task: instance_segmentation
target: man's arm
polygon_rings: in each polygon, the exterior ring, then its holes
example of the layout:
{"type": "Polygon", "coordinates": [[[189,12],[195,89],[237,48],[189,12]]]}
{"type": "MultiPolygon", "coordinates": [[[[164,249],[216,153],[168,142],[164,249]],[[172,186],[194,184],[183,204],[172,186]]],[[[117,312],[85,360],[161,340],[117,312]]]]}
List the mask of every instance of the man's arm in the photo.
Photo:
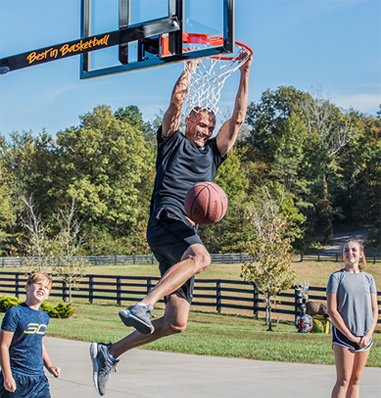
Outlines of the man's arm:
{"type": "Polygon", "coordinates": [[[54,377],[58,378],[60,374],[61,370],[59,367],[53,366],[47,352],[46,348],[44,344],[44,339],[43,337],[42,344],[42,356],[44,363],[44,364],[47,369],[54,377]]]}
{"type": "Polygon", "coordinates": [[[162,136],[168,136],[174,133],[178,130],[180,124],[181,118],[182,106],[185,100],[188,90],[187,77],[184,71],[180,76],[175,85],[173,89],[171,97],[170,104],[163,118],[162,127],[162,136]]]}
{"type": "Polygon", "coordinates": [[[9,348],[13,338],[14,333],[12,332],[1,330],[0,337],[0,363],[3,374],[4,382],[4,386],[5,390],[12,392],[16,391],[16,384],[11,372],[10,361],[9,348]]]}
{"type": "Polygon", "coordinates": [[[241,74],[238,92],[236,97],[234,109],[232,117],[223,124],[217,135],[216,140],[217,146],[221,154],[224,155],[231,149],[235,142],[240,128],[245,119],[247,109],[250,69],[252,62],[252,55],[245,64],[240,67],[241,74]]]}

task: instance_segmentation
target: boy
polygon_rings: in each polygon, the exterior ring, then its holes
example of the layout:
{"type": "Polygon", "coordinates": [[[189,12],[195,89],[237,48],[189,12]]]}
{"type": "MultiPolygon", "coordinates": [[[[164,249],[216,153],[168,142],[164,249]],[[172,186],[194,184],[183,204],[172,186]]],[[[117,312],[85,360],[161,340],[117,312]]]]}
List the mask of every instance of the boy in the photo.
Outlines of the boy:
{"type": "Polygon", "coordinates": [[[52,279],[44,273],[35,273],[30,276],[25,287],[26,293],[26,298],[25,302],[8,310],[3,319],[0,336],[0,362],[2,371],[0,378],[0,398],[22,397],[29,398],[50,398],[49,383],[44,373],[43,364],[54,377],[59,377],[61,369],[52,365],[44,344],[44,337],[49,321],[49,316],[39,308],[42,302],[46,300],[49,296],[52,285],[52,279]]]}

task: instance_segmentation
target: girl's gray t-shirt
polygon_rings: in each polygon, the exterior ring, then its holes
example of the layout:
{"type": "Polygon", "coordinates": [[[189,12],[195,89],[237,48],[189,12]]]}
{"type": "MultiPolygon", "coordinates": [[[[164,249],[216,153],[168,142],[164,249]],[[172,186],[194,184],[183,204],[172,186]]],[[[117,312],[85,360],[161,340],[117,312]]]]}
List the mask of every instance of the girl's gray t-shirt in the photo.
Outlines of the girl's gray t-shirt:
{"type": "Polygon", "coordinates": [[[371,298],[371,294],[377,294],[376,286],[373,276],[367,272],[353,273],[347,272],[342,269],[331,274],[326,289],[326,293],[337,293],[337,309],[349,330],[357,337],[362,337],[369,333],[370,328],[373,322],[373,318],[371,298]]]}

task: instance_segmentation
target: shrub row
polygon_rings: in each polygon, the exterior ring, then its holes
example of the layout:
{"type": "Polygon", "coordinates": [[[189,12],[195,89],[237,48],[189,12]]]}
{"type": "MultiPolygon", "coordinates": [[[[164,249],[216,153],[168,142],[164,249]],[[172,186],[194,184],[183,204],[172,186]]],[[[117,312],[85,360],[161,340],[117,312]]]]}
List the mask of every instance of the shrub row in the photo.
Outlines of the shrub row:
{"type": "MultiPolygon", "coordinates": [[[[72,316],[74,312],[71,303],[66,304],[64,303],[59,303],[55,306],[52,305],[46,302],[43,302],[40,307],[40,309],[48,314],[52,318],[68,318],[72,316]]],[[[22,303],[24,301],[14,297],[1,296],[0,299],[0,312],[5,312],[12,307],[14,307],[22,303]]]]}

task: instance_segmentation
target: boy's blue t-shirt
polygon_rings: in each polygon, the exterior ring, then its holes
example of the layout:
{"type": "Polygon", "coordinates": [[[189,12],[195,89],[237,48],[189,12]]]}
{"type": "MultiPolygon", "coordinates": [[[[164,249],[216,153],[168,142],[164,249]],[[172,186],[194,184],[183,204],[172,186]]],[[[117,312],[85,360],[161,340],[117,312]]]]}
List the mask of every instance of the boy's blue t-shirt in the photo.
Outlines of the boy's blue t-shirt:
{"type": "Polygon", "coordinates": [[[5,331],[13,332],[14,334],[9,350],[10,358],[10,363],[12,372],[21,375],[44,375],[42,352],[42,340],[46,332],[47,327],[49,323],[49,316],[41,310],[35,310],[30,308],[24,303],[14,307],[9,309],[6,313],[3,319],[1,329],[5,331]]]}

